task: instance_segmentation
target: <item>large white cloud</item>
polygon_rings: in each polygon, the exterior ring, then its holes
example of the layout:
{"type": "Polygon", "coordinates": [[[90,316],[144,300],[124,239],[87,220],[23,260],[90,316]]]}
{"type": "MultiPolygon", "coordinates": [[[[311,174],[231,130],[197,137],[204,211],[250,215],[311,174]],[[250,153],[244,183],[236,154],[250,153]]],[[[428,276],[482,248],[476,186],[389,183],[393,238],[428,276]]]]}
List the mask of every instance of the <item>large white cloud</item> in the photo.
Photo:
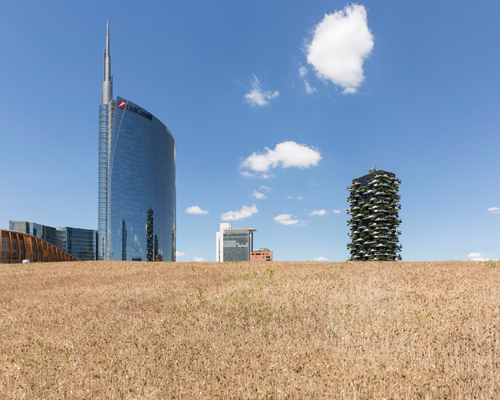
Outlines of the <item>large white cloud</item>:
{"type": "Polygon", "coordinates": [[[202,257],[194,257],[194,262],[202,262],[206,260],[202,257]]]}
{"type": "Polygon", "coordinates": [[[186,209],[185,212],[189,214],[207,214],[208,212],[207,210],[203,210],[198,206],[191,206],[186,209]]]}
{"type": "MultiPolygon", "coordinates": [[[[240,168],[253,170],[257,172],[264,173],[271,169],[279,166],[283,168],[295,167],[303,169],[318,165],[319,162],[322,158],[318,150],[303,144],[299,144],[293,141],[286,141],[276,145],[274,150],[265,147],[264,152],[260,153],[254,152],[241,163],[240,168]]],[[[241,172],[247,176],[247,171],[241,172]]]]}
{"type": "Polygon", "coordinates": [[[252,84],[252,90],[245,95],[245,99],[253,106],[264,106],[268,104],[268,100],[274,99],[279,96],[279,91],[273,91],[275,92],[267,91],[263,91],[260,82],[254,73],[252,84]]]}
{"type": "Polygon", "coordinates": [[[298,224],[299,222],[299,220],[295,219],[291,219],[292,215],[290,214],[282,214],[275,217],[274,216],[274,221],[280,224],[285,225],[291,225],[298,224]]]}
{"type": "Polygon", "coordinates": [[[344,9],[331,14],[326,14],[323,20],[315,26],[311,42],[304,47],[307,57],[307,62],[312,65],[320,79],[329,80],[344,89],[342,93],[355,93],[364,80],[363,69],[363,62],[370,54],[374,45],[374,38],[367,24],[367,13],[363,5],[353,4],[347,5],[344,9]]]}
{"type": "Polygon", "coordinates": [[[244,206],[238,211],[231,211],[224,213],[221,214],[221,219],[224,221],[232,221],[244,219],[249,217],[255,213],[258,213],[258,210],[255,204],[251,205],[253,206],[247,207],[249,206],[244,206]]]}
{"type": "Polygon", "coordinates": [[[322,261],[327,261],[327,258],[321,256],[319,257],[315,257],[313,258],[317,261],[324,262],[322,261]]]}
{"type": "Polygon", "coordinates": [[[187,254],[179,251],[176,251],[176,257],[182,257],[186,255],[187,254]]]}
{"type": "Polygon", "coordinates": [[[488,212],[489,210],[490,212],[500,214],[500,208],[496,207],[495,207],[488,208],[488,212]]]}

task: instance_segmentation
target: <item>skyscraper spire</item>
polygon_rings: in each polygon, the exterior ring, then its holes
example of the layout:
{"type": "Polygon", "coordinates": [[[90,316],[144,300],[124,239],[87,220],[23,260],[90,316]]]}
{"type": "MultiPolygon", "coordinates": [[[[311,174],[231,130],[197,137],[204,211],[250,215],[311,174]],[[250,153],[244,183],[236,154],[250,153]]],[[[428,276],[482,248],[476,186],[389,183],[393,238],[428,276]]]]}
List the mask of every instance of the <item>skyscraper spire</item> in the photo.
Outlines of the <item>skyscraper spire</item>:
{"type": "Polygon", "coordinates": [[[108,20],[107,27],[106,48],[104,52],[104,79],[102,89],[102,104],[108,104],[113,97],[113,78],[111,74],[111,64],[110,47],[109,26],[109,22],[108,20]]]}

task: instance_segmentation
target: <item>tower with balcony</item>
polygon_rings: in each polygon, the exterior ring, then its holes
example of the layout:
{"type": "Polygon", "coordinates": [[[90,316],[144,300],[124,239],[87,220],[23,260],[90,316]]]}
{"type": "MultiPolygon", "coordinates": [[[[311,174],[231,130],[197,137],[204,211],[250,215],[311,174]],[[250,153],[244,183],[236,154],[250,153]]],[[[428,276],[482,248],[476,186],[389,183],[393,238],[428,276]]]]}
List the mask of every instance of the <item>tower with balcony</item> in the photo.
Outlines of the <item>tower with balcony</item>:
{"type": "Polygon", "coordinates": [[[401,182],[393,173],[373,168],[369,173],[352,181],[352,186],[348,188],[349,194],[348,201],[350,208],[348,213],[352,218],[347,221],[350,228],[348,237],[351,241],[347,246],[350,253],[350,261],[402,260],[400,253],[403,247],[399,244],[400,229],[398,230],[402,222],[399,218],[400,200],[398,189],[401,182]]]}

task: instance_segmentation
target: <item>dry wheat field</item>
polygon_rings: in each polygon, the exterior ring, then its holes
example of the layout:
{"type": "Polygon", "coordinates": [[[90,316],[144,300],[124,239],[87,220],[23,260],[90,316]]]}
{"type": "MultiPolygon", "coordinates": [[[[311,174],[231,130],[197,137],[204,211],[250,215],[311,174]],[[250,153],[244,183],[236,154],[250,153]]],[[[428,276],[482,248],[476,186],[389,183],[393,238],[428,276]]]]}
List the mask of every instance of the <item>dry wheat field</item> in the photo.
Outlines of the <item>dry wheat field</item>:
{"type": "Polygon", "coordinates": [[[346,263],[280,262],[220,263],[73,262],[63,263],[0,265],[0,398],[17,399],[61,398],[76,399],[411,399],[500,399],[500,262],[394,262],[346,263]]]}

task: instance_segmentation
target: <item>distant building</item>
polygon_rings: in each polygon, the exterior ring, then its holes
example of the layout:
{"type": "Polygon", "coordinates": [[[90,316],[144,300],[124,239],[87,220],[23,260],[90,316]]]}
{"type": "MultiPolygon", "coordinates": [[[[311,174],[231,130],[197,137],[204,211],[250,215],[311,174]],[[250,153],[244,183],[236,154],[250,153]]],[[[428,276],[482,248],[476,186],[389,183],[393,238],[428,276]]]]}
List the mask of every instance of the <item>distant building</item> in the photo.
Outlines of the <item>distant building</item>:
{"type": "Polygon", "coordinates": [[[216,262],[235,261],[250,261],[250,254],[253,250],[253,233],[257,229],[249,228],[233,228],[230,223],[220,223],[220,231],[216,233],[216,262]]]}
{"type": "Polygon", "coordinates": [[[98,252],[97,244],[98,240],[97,231],[93,230],[67,227],[60,227],[56,228],[32,222],[22,221],[9,221],[9,229],[13,231],[25,233],[43,240],[74,257],[82,261],[89,260],[96,260],[98,252]]]}
{"type": "Polygon", "coordinates": [[[253,251],[250,254],[250,261],[273,261],[273,251],[271,251],[267,248],[261,248],[261,249],[253,251]]]}
{"type": "Polygon", "coordinates": [[[28,234],[20,232],[0,230],[0,246],[1,252],[0,263],[24,263],[26,259],[30,262],[46,262],[69,261],[77,261],[79,260],[46,241],[28,234]]]}
{"type": "Polygon", "coordinates": [[[350,252],[350,261],[391,260],[401,259],[401,255],[397,254],[401,251],[398,236],[402,233],[397,230],[401,223],[398,212],[401,208],[398,188],[401,182],[393,173],[381,170],[377,171],[373,168],[368,174],[353,180],[353,185],[347,189],[350,193],[348,200],[351,206],[348,214],[352,216],[347,225],[352,229],[347,237],[353,241],[347,245],[350,252]]]}

